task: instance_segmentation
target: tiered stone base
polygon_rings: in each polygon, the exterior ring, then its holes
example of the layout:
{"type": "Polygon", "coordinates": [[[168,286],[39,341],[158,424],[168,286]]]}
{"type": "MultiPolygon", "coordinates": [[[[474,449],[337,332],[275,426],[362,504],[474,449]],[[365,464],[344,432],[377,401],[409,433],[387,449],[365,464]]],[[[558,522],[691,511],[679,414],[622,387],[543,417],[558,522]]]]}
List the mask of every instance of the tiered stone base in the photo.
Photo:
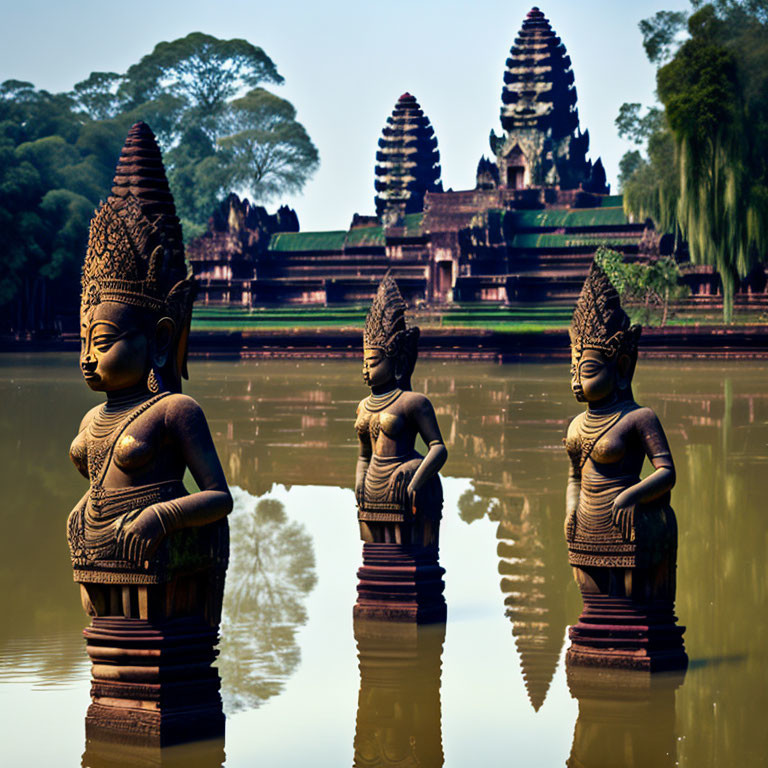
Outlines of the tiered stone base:
{"type": "Polygon", "coordinates": [[[92,701],[86,716],[86,737],[90,738],[151,746],[164,746],[186,741],[221,737],[225,731],[218,672],[210,666],[216,656],[217,632],[199,618],[179,618],[154,623],[147,620],[114,616],[94,618],[90,627],[84,630],[88,653],[93,664],[91,693],[92,701]]]}
{"type": "Polygon", "coordinates": [[[445,570],[438,564],[438,551],[436,547],[420,547],[390,543],[365,543],[363,547],[363,565],[358,571],[358,598],[354,610],[354,619],[373,619],[389,621],[409,621],[419,623],[446,622],[446,603],[443,595],[444,587],[443,577],[445,570]]]}
{"type": "Polygon", "coordinates": [[[566,659],[569,665],[576,665],[648,671],[677,670],[686,669],[688,661],[683,642],[684,627],[678,626],[672,601],[663,600],[641,603],[625,597],[614,597],[598,594],[583,594],[584,608],[577,624],[570,628],[569,635],[571,642],[566,659]]]}

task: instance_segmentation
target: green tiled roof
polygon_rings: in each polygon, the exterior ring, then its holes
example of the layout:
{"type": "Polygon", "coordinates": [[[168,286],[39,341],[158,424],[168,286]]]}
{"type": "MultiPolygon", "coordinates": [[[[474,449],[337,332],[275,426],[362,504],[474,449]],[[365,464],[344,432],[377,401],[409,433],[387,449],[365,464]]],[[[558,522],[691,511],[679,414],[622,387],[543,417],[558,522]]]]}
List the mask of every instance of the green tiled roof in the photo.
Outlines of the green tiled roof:
{"type": "MultiPolygon", "coordinates": [[[[271,237],[268,249],[271,251],[298,252],[340,251],[344,248],[385,247],[385,235],[382,226],[358,227],[347,232],[342,230],[323,232],[277,233],[271,237]]],[[[404,215],[404,237],[416,237],[422,235],[423,212],[404,215]]]]}
{"type": "Polygon", "coordinates": [[[509,243],[511,247],[519,249],[540,249],[586,247],[596,247],[602,245],[608,246],[612,245],[617,246],[635,244],[639,241],[637,237],[601,235],[594,233],[580,234],[520,234],[514,235],[509,243]]]}
{"type": "Polygon", "coordinates": [[[422,224],[424,217],[424,213],[413,213],[404,215],[405,228],[407,236],[417,236],[421,234],[422,230],[422,224]]]}
{"type": "Polygon", "coordinates": [[[337,251],[342,249],[348,232],[340,229],[340,231],[316,232],[280,233],[272,235],[269,245],[269,251],[337,251]]]}
{"type": "Polygon", "coordinates": [[[385,238],[382,227],[378,226],[351,229],[346,236],[345,246],[349,248],[373,246],[379,246],[383,247],[385,244],[385,238]]]}
{"type": "Polygon", "coordinates": [[[585,228],[613,226],[620,226],[628,224],[628,220],[621,207],[603,207],[588,209],[558,209],[523,211],[513,211],[506,214],[512,218],[512,225],[514,229],[531,228],[585,228]]]}
{"type": "Polygon", "coordinates": [[[623,207],[623,195],[609,195],[601,199],[601,207],[623,207]]]}

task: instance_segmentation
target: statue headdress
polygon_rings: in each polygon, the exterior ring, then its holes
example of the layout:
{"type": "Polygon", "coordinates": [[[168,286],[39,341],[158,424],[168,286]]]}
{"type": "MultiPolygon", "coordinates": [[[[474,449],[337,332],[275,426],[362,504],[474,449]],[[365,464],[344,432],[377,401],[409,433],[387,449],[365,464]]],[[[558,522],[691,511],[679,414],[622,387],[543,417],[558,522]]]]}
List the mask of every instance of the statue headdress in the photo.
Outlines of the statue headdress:
{"type": "Polygon", "coordinates": [[[583,349],[597,349],[609,358],[613,358],[620,353],[636,358],[638,341],[641,331],[641,326],[631,324],[628,316],[621,306],[619,296],[617,291],[598,262],[593,260],[590,271],[584,283],[575,308],[569,332],[572,347],[579,355],[583,349]]]}
{"type": "Polygon", "coordinates": [[[418,351],[419,327],[407,325],[405,312],[407,307],[394,279],[388,273],[382,281],[366,318],[363,335],[364,348],[381,348],[386,356],[397,359],[401,374],[398,378],[399,387],[410,390],[410,377],[416,361],[418,351]]]}
{"type": "Polygon", "coordinates": [[[186,351],[194,292],[194,284],[185,261],[181,227],[167,181],[160,151],[151,128],[139,121],[130,129],[116,168],[111,195],[97,210],[91,222],[88,245],[82,275],[81,311],[85,312],[102,302],[112,301],[137,307],[158,317],[170,317],[176,327],[168,373],[173,380],[166,382],[174,388],[179,387],[181,375],[186,376],[186,351]]]}

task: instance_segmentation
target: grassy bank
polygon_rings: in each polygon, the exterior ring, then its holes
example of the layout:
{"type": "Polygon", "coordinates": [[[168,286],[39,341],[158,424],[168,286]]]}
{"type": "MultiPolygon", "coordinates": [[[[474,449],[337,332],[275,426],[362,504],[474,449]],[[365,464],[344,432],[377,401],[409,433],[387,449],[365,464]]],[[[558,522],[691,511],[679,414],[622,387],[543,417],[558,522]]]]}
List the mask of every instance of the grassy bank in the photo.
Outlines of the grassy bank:
{"type": "MultiPolygon", "coordinates": [[[[265,330],[314,329],[362,329],[368,307],[283,307],[248,309],[233,307],[208,307],[195,307],[192,330],[224,333],[265,330]]],[[[479,305],[461,305],[439,310],[415,311],[409,314],[412,321],[425,329],[436,328],[481,329],[497,332],[534,333],[545,330],[566,329],[570,322],[573,307],[547,305],[510,307],[479,305]]],[[[672,315],[667,321],[667,326],[722,325],[721,313],[681,312],[672,315]]],[[[733,325],[745,325],[765,322],[766,318],[759,312],[736,312],[733,325]]],[[[644,323],[648,326],[656,326],[658,322],[644,323]]]]}

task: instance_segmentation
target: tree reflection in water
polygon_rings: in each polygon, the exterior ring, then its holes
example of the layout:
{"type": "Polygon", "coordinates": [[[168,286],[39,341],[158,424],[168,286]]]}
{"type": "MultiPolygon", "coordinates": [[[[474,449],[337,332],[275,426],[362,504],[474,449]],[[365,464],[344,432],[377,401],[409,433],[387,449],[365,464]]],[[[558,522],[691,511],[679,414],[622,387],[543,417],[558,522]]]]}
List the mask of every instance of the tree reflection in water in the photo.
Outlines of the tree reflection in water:
{"type": "Polygon", "coordinates": [[[282,502],[271,498],[258,498],[235,486],[232,490],[235,508],[230,517],[231,544],[222,620],[219,666],[225,712],[229,715],[244,709],[257,708],[267,699],[281,692],[286,681],[296,670],[301,656],[296,640],[297,629],[308,620],[304,602],[316,583],[315,562],[312,540],[304,526],[289,519],[282,502]]]}

